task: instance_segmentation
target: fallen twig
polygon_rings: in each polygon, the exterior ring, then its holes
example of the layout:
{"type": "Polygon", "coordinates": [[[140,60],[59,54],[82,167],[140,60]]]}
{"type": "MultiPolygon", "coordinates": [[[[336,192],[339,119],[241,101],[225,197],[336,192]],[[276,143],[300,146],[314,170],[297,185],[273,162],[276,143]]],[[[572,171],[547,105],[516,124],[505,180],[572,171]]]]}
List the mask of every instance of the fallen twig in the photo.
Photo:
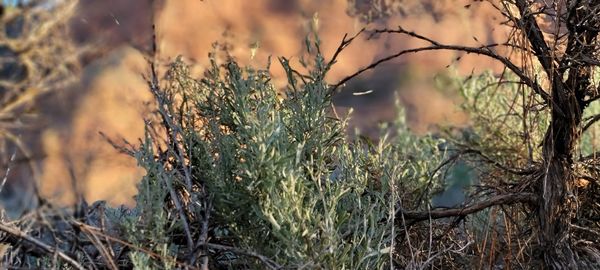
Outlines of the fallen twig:
{"type": "MultiPolygon", "coordinates": [[[[56,255],[62,259],[76,269],[82,269],[80,270],[86,269],[72,258],[62,251],[57,248],[54,248],[28,235],[24,232],[20,230],[10,227],[0,223],[0,230],[5,232],[17,239],[24,240],[31,243],[50,255],[56,255]]],[[[14,241],[12,244],[16,245],[20,241],[14,241]]]]}

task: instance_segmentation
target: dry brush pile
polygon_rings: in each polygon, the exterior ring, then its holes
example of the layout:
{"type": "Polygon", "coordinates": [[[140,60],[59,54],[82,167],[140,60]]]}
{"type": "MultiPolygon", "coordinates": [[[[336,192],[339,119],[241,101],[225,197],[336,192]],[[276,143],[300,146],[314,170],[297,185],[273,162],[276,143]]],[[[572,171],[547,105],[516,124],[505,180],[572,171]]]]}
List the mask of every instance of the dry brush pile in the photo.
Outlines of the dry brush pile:
{"type": "MultiPolygon", "coordinates": [[[[78,79],[81,70],[79,58],[91,48],[76,48],[69,40],[68,23],[75,10],[77,1],[63,1],[52,6],[44,1],[27,1],[17,6],[8,5],[2,8],[0,19],[0,153],[1,151],[0,163],[4,173],[0,187],[2,191],[12,170],[12,175],[23,175],[16,178],[29,178],[34,180],[24,180],[20,183],[10,183],[14,186],[20,185],[38,194],[35,183],[39,180],[40,175],[39,166],[33,152],[30,136],[32,130],[40,124],[39,118],[40,110],[37,104],[39,100],[54,95],[62,89],[72,86],[78,79]]],[[[12,214],[21,212],[17,208],[30,207],[32,203],[20,196],[13,196],[16,202],[8,204],[16,209],[6,209],[12,214]]]]}

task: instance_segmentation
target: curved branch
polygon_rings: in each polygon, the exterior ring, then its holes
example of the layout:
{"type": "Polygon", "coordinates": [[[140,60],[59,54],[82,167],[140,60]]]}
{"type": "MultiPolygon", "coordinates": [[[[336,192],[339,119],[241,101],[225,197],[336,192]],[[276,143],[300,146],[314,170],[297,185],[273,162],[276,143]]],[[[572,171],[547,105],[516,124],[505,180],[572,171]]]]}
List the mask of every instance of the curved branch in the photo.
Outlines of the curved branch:
{"type": "MultiPolygon", "coordinates": [[[[486,56],[502,63],[513,72],[528,86],[537,94],[540,95],[547,104],[551,104],[551,97],[540,85],[529,77],[516,65],[507,58],[499,55],[488,49],[497,45],[496,44],[478,47],[473,47],[454,45],[447,45],[438,43],[434,41],[431,46],[403,50],[395,54],[382,58],[359,70],[353,74],[346,77],[341,80],[336,84],[332,86],[330,91],[333,92],[348,81],[359,75],[384,63],[406,54],[426,51],[447,50],[464,52],[468,54],[474,54],[486,56]]],[[[431,42],[426,38],[409,34],[413,37],[431,42]]]]}
{"type": "Polygon", "coordinates": [[[408,219],[414,221],[421,221],[430,219],[437,219],[449,217],[463,217],[483,210],[492,206],[501,205],[520,203],[527,203],[536,204],[538,201],[538,196],[532,193],[514,193],[510,194],[503,194],[494,196],[484,201],[478,202],[471,205],[460,208],[445,209],[429,211],[405,211],[401,209],[395,215],[403,215],[405,219],[408,219]]]}

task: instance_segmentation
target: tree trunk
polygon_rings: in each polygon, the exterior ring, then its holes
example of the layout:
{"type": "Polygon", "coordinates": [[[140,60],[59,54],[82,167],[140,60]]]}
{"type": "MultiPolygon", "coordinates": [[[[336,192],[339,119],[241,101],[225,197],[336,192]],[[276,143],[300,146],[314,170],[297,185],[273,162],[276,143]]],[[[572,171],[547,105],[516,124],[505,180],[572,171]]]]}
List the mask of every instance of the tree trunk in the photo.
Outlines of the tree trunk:
{"type": "Polygon", "coordinates": [[[565,83],[559,80],[553,83],[552,98],[555,102],[551,114],[551,123],[547,131],[543,146],[543,160],[544,164],[542,178],[539,183],[539,189],[542,200],[539,209],[540,234],[539,239],[542,246],[543,258],[547,269],[577,269],[576,257],[571,247],[570,234],[570,222],[576,213],[576,199],[572,192],[575,178],[573,171],[573,156],[580,133],[579,132],[583,108],[582,101],[579,97],[577,86],[579,79],[588,74],[586,68],[571,71],[569,75],[570,79],[565,83]]]}
{"type": "Polygon", "coordinates": [[[545,166],[547,171],[541,182],[542,186],[542,203],[539,208],[540,230],[540,234],[539,239],[542,245],[543,259],[548,269],[576,269],[575,257],[571,247],[569,226],[571,218],[575,211],[573,200],[570,197],[572,177],[570,166],[570,162],[565,157],[552,157],[545,166]]]}

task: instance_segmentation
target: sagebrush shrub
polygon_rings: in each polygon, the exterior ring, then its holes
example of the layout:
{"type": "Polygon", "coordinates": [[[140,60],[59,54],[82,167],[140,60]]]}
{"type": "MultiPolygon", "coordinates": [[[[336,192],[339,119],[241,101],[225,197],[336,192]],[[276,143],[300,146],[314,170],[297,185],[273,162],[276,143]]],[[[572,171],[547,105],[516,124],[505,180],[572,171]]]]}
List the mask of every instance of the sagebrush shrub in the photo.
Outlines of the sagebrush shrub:
{"type": "MultiPolygon", "coordinates": [[[[331,101],[331,91],[324,79],[331,66],[316,50],[308,74],[301,74],[290,66],[288,59],[279,59],[288,76],[288,87],[282,91],[274,87],[268,70],[238,66],[231,58],[221,64],[213,53],[212,66],[201,79],[192,78],[186,65],[179,59],[172,64],[162,84],[151,85],[159,106],[156,120],[148,122],[146,138],[134,154],[147,172],[139,187],[136,212],[147,219],[129,226],[133,240],[147,232],[142,238],[157,235],[146,246],[158,250],[175,239],[166,239],[158,228],[183,232],[183,225],[173,225],[172,221],[190,223],[191,238],[196,239],[208,233],[211,242],[225,244],[260,253],[281,265],[327,269],[364,269],[381,268],[390,264],[395,237],[394,214],[399,194],[410,194],[409,188],[415,190],[424,186],[429,168],[441,157],[434,139],[419,138],[411,134],[402,119],[397,124],[399,131],[394,140],[383,136],[377,143],[365,138],[350,139],[346,137],[346,120],[336,117],[331,101]],[[185,215],[178,214],[175,206],[164,199],[170,189],[175,190],[185,210],[185,215]],[[201,225],[208,212],[208,232],[202,232],[201,225]]],[[[210,257],[214,264],[236,267],[242,265],[258,267],[257,262],[229,252],[213,252],[210,257]]],[[[184,250],[186,242],[182,240],[173,250],[184,250]]]]}

